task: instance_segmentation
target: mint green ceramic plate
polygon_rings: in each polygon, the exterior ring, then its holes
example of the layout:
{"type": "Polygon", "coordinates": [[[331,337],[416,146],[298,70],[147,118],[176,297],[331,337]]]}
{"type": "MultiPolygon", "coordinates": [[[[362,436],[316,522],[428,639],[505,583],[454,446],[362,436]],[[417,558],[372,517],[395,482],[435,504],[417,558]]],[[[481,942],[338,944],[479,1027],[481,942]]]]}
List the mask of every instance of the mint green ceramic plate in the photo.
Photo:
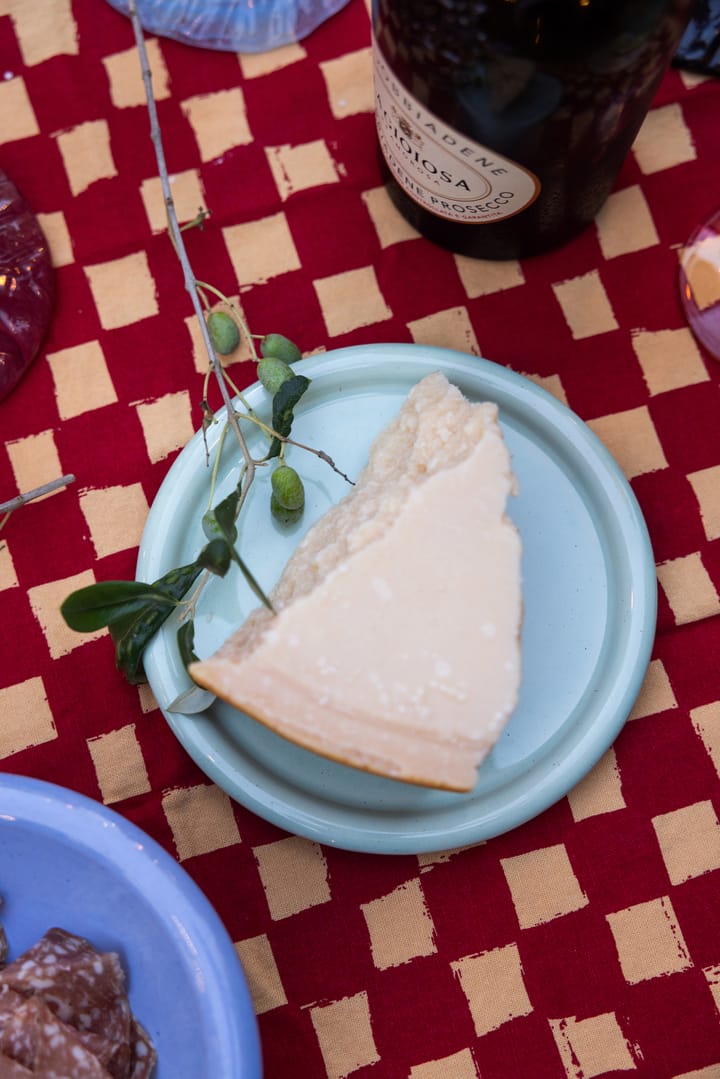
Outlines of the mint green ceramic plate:
{"type": "MultiPolygon", "coordinates": [[[[152,688],[175,735],[204,772],[239,803],[286,830],[340,848],[392,854],[430,852],[474,843],[504,832],[537,815],[563,796],[590,770],[615,739],[629,713],[647,669],[656,627],[656,570],[645,523],[629,484],[603,445],[577,416],[531,381],[488,360],[432,347],[393,344],[348,348],[320,355],[297,365],[313,382],[296,413],[293,437],[328,452],[347,475],[356,476],[364,464],[371,440],[399,408],[412,385],[433,370],[442,370],[470,399],[495,400],[520,487],[508,510],[522,535],[524,592],[523,677],[519,704],[495,749],[481,767],[474,791],[464,795],[439,792],[374,777],[329,761],[291,744],[218,700],[198,715],[171,714],[166,707],[190,686],[176,653],[173,625],[160,632],[146,653],[146,668],[152,688]]],[[[141,544],[136,576],[148,581],[193,558],[204,541],[200,523],[207,501],[208,479],[203,442],[196,436],[174,462],[153,504],[141,544]]],[[[276,527],[267,511],[267,477],[256,482],[241,519],[240,549],[266,591],[273,586],[291,552],[310,524],[347,490],[343,481],[318,459],[294,448],[290,455],[306,480],[307,506],[303,521],[288,532],[276,527]]],[[[208,656],[244,619],[256,602],[238,572],[213,582],[203,596],[196,620],[196,652],[208,656]]],[[[228,493],[238,481],[238,449],[229,438],[221,459],[218,494],[228,493]]],[[[245,395],[254,408],[266,412],[266,392],[257,384],[245,395]]]]}

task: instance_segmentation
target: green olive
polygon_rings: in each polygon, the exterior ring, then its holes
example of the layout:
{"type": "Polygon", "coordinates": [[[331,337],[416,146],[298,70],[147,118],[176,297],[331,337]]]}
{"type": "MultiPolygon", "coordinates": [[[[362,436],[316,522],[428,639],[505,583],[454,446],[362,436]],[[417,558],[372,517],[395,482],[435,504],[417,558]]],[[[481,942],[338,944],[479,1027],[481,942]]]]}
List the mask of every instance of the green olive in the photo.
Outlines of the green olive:
{"type": "Polygon", "coordinates": [[[296,470],[287,465],[280,465],[272,472],[271,483],[273,496],[283,509],[293,511],[300,511],[304,507],[305,497],[303,482],[296,470]]]}
{"type": "Polygon", "coordinates": [[[281,506],[274,494],[271,497],[271,511],[274,518],[280,523],[284,525],[288,525],[296,523],[302,515],[303,509],[291,510],[281,506]]]}
{"type": "Polygon", "coordinates": [[[221,311],[215,311],[208,316],[207,323],[212,344],[215,351],[221,355],[228,355],[236,349],[240,340],[240,332],[237,324],[231,316],[221,311]]]}
{"type": "Polygon", "coordinates": [[[291,341],[287,338],[280,334],[275,333],[271,333],[262,338],[260,349],[263,357],[273,357],[283,361],[287,364],[292,363],[300,359],[302,355],[299,348],[291,341]]]}
{"type": "Polygon", "coordinates": [[[258,379],[271,396],[275,394],[282,384],[294,376],[290,367],[282,360],[275,357],[265,357],[258,362],[257,369],[258,379]]]}

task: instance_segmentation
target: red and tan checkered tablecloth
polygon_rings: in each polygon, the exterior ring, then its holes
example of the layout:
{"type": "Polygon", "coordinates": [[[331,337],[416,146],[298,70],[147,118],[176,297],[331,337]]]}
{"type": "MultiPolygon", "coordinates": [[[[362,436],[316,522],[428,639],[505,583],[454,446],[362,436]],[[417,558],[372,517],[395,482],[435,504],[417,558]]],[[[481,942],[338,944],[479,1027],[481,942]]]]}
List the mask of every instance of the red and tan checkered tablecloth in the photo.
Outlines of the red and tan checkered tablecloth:
{"type": "MultiPolygon", "coordinates": [[[[645,686],[617,742],[582,783],[536,820],[476,847],[432,855],[385,856],[346,852],[286,834],[248,811],[210,782],[173,737],[147,687],[133,688],[118,677],[105,633],[83,636],[68,631],[57,610],[69,591],[95,580],[132,577],[145,517],[169,465],[196,429],[205,359],[166,223],[130,22],[99,0],[0,0],[0,166],[18,184],[47,230],[59,295],[44,353],[0,410],[0,502],[69,472],[76,483],[13,514],[0,536],[0,768],[56,782],[92,796],[141,826],[177,858],[218,909],[244,967],[256,1006],[267,1079],[591,1079],[596,1076],[719,1079],[720,1067],[720,368],[694,341],[680,311],[676,281],[679,249],[694,226],[720,199],[720,84],[671,70],[598,223],[565,248],[531,261],[489,264],[456,257],[419,238],[392,209],[380,182],[375,157],[369,7],[354,0],[303,41],[263,55],[220,54],[150,37],[148,47],[174,195],[182,220],[209,205],[212,219],[186,237],[195,272],[237,299],[254,330],[285,332],[306,352],[374,341],[429,342],[484,356],[531,377],[575,410],[609,447],[629,479],[647,518],[659,579],[658,631],[645,686]]],[[[239,362],[233,374],[243,386],[254,378],[252,364],[239,362]]]]}

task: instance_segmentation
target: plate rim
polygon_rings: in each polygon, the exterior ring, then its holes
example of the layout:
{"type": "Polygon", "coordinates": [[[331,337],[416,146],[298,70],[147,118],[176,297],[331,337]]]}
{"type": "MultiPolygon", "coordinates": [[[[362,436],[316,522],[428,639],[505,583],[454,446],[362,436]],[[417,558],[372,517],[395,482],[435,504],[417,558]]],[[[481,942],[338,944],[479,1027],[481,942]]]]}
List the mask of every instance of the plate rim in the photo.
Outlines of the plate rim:
{"type": "MultiPolygon", "coordinates": [[[[564,429],[563,441],[578,453],[575,438],[611,487],[622,491],[629,522],[622,533],[634,530],[640,554],[636,556],[640,577],[637,587],[644,602],[634,616],[636,650],[616,705],[613,721],[602,726],[602,736],[589,739],[591,753],[583,740],[584,752],[573,752],[543,785],[544,796],[533,805],[507,813],[507,820],[501,827],[487,829],[474,819],[458,823],[450,830],[430,827],[431,818],[445,815],[445,806],[428,813],[402,813],[404,817],[418,819],[418,827],[400,832],[384,831],[347,823],[340,824],[305,813],[299,805],[290,806],[265,791],[249,775],[242,785],[230,779],[212,754],[207,754],[186,728],[201,727],[205,713],[190,717],[170,713],[161,706],[161,711],[170,728],[200,769],[238,802],[263,819],[289,832],[327,845],[363,853],[404,854],[431,853],[473,844],[506,833],[552,806],[589,772],[616,738],[625,723],[638,694],[650,660],[655,638],[657,611],[657,587],[654,558],[647,526],[633,489],[614,457],[590,427],[569,407],[529,377],[486,358],[439,346],[402,343],[378,343],[338,348],[314,355],[296,363],[295,368],[318,382],[324,374],[334,381],[345,375],[366,371],[368,366],[388,364],[388,379],[412,370],[414,374],[407,388],[432,370],[442,370],[452,382],[453,375],[482,383],[484,395],[494,393],[536,413],[541,427],[557,419],[564,429]]],[[[155,517],[161,516],[166,502],[170,502],[173,482],[197,448],[203,435],[198,431],[174,460],[153,501],[140,544],[137,563],[138,580],[149,560],[155,517]]],[[[340,807],[340,814],[355,818],[363,814],[355,807],[340,807]]],[[[245,395],[261,392],[258,382],[243,391],[245,395]]],[[[315,796],[317,805],[329,805],[328,800],[315,796]]],[[[147,672],[152,689],[152,658],[147,672]]]]}

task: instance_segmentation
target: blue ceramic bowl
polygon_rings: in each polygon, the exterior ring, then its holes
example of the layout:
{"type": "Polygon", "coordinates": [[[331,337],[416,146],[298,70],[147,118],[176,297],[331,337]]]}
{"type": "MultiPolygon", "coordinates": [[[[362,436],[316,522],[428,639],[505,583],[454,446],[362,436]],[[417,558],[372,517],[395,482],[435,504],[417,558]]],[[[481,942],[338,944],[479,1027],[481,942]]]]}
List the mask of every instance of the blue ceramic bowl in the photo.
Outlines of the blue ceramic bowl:
{"type": "Polygon", "coordinates": [[[141,830],[101,804],[62,787],[28,778],[2,774],[0,780],[0,918],[7,934],[11,960],[39,939],[49,927],[58,926],[89,939],[99,951],[118,951],[126,973],[131,1007],[155,1044],[159,1057],[154,1079],[192,1079],[213,1074],[228,1079],[260,1079],[262,1069],[256,1021],[242,967],[225,928],[204,894],[167,852],[141,830]]]}

